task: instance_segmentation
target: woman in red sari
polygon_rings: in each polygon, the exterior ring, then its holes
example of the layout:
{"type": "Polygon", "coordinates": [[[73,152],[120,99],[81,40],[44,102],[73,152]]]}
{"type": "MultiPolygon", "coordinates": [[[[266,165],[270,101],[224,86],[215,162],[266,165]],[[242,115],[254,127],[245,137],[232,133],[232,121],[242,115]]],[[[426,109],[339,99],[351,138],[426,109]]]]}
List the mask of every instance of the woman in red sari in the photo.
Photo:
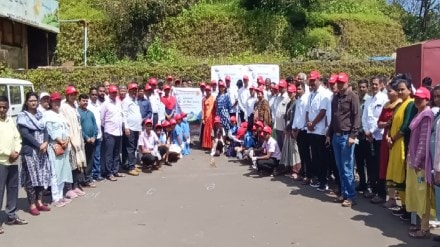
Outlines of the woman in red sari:
{"type": "Polygon", "coordinates": [[[203,127],[202,144],[202,148],[209,149],[213,148],[212,147],[212,140],[211,133],[212,135],[213,126],[215,111],[215,101],[216,97],[211,94],[211,89],[210,85],[205,87],[205,92],[206,94],[202,102],[202,121],[203,127]]]}
{"type": "MultiPolygon", "coordinates": [[[[387,92],[389,100],[384,106],[378,120],[378,127],[384,129],[383,137],[380,148],[380,170],[379,179],[385,182],[386,178],[389,156],[389,146],[386,138],[388,134],[391,125],[391,121],[393,116],[394,110],[402,101],[398,96],[397,92],[393,90],[393,89],[389,83],[387,86],[387,92]]],[[[389,208],[396,206],[395,195],[395,189],[388,189],[389,200],[383,206],[389,208]]],[[[371,199],[371,203],[382,203],[383,199],[377,196],[371,199]]]]}

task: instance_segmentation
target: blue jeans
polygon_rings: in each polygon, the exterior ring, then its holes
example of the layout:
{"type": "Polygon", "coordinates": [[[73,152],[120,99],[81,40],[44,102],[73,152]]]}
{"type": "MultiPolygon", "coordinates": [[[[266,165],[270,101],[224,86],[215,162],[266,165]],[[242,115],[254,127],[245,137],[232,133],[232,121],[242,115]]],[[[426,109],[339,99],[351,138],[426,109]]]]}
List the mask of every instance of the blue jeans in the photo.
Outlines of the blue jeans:
{"type": "Polygon", "coordinates": [[[340,187],[341,195],[346,199],[354,200],[356,194],[355,189],[354,166],[354,162],[353,158],[354,150],[355,145],[349,146],[348,143],[349,135],[344,135],[338,136],[335,134],[332,140],[333,149],[337,168],[339,173],[340,181],[340,187]]]}
{"type": "Polygon", "coordinates": [[[92,176],[93,178],[97,178],[101,177],[101,166],[100,161],[101,145],[102,139],[96,139],[95,142],[95,147],[94,160],[92,170],[92,176]]]}

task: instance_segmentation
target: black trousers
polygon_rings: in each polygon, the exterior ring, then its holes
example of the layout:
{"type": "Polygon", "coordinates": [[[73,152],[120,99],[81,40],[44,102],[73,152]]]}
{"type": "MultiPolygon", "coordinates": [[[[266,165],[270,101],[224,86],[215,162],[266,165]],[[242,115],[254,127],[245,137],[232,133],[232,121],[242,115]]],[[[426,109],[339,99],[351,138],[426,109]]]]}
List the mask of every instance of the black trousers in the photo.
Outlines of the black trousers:
{"type": "Polygon", "coordinates": [[[379,179],[380,167],[380,152],[381,140],[373,140],[371,144],[372,144],[371,154],[371,158],[367,160],[367,165],[368,179],[373,193],[377,194],[380,198],[386,199],[386,190],[385,181],[379,179]]]}
{"type": "Polygon", "coordinates": [[[153,126],[157,126],[156,125],[158,122],[158,113],[153,113],[152,116],[153,122],[153,126]]]}
{"type": "Polygon", "coordinates": [[[6,209],[5,211],[9,220],[15,219],[16,217],[17,206],[18,196],[18,178],[19,174],[18,169],[18,165],[8,165],[0,164],[0,211],[2,207],[5,191],[7,191],[6,200],[6,209]]]}
{"type": "Polygon", "coordinates": [[[122,164],[126,170],[131,170],[135,169],[137,145],[139,137],[139,131],[134,131],[130,130],[130,135],[128,136],[124,134],[122,138],[122,164]]]}
{"type": "Polygon", "coordinates": [[[239,115],[240,122],[245,122],[246,121],[245,117],[245,113],[244,112],[240,110],[238,115],[239,115]]]}
{"type": "Polygon", "coordinates": [[[32,183],[29,172],[26,160],[23,155],[22,158],[22,163],[21,161],[22,167],[22,172],[21,170],[22,175],[21,177],[22,181],[22,185],[24,185],[24,190],[26,191],[27,197],[29,204],[35,204],[38,200],[42,200],[44,188],[41,186],[33,186],[32,183]]]}
{"type": "Polygon", "coordinates": [[[87,165],[84,170],[85,182],[86,183],[91,183],[93,179],[92,176],[92,171],[94,162],[95,150],[95,143],[90,143],[86,142],[85,145],[85,152],[87,165]]]}
{"type": "Polygon", "coordinates": [[[326,157],[325,152],[326,154],[325,139],[326,139],[325,135],[312,134],[308,134],[309,141],[311,148],[311,153],[312,159],[311,157],[312,165],[312,175],[314,175],[318,177],[318,179],[319,183],[323,185],[327,184],[328,166],[328,162],[326,161],[326,157]]]}
{"type": "Polygon", "coordinates": [[[275,158],[272,157],[268,159],[258,159],[256,162],[257,166],[257,170],[260,171],[266,171],[273,172],[275,168],[277,168],[279,164],[279,160],[278,160],[275,158]]]}
{"type": "Polygon", "coordinates": [[[301,176],[307,178],[312,178],[314,174],[312,174],[312,167],[311,163],[310,146],[309,140],[306,130],[302,130],[298,132],[297,142],[298,150],[300,155],[302,167],[300,173],[301,176]]]}
{"type": "Polygon", "coordinates": [[[154,165],[155,161],[156,161],[157,157],[156,157],[150,153],[146,154],[143,154],[141,160],[142,160],[142,164],[145,166],[150,166],[154,165]]]}
{"type": "Polygon", "coordinates": [[[122,140],[121,136],[114,136],[110,134],[106,133],[104,133],[103,139],[103,143],[101,151],[101,157],[104,161],[102,168],[103,173],[102,173],[104,177],[108,177],[115,174],[119,172],[120,160],[121,138],[122,140]]]}
{"type": "Polygon", "coordinates": [[[329,175],[332,174],[334,175],[335,180],[335,184],[339,185],[340,183],[339,176],[339,172],[336,165],[336,161],[331,143],[330,141],[330,145],[326,147],[326,151],[325,156],[326,154],[326,159],[329,165],[329,175]]]}
{"type": "Polygon", "coordinates": [[[366,190],[368,187],[368,182],[370,174],[369,175],[368,169],[366,172],[366,168],[368,168],[367,163],[371,163],[372,155],[371,157],[372,151],[372,143],[363,138],[359,138],[359,144],[355,146],[355,150],[356,170],[359,176],[359,189],[362,190],[366,190]]]}

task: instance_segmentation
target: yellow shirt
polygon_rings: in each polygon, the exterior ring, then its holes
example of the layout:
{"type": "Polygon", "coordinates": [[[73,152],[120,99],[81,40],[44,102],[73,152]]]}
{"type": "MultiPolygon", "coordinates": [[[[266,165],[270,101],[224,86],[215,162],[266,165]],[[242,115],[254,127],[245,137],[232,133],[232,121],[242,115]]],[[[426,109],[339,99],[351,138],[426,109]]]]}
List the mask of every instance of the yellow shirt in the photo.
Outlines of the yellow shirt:
{"type": "Polygon", "coordinates": [[[15,122],[11,117],[8,117],[4,120],[0,120],[0,164],[5,165],[11,165],[8,160],[10,155],[13,151],[20,152],[21,148],[21,138],[17,128],[15,122]]]}

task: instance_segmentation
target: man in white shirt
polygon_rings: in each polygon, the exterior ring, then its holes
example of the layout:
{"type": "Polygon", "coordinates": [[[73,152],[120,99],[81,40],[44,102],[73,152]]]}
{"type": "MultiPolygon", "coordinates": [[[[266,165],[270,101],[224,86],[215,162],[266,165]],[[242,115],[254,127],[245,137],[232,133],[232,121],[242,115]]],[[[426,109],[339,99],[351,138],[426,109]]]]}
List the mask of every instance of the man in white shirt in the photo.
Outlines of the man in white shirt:
{"type": "Polygon", "coordinates": [[[247,118],[247,113],[246,115],[247,110],[246,103],[250,95],[249,84],[249,79],[247,75],[243,76],[243,87],[240,88],[238,92],[238,104],[239,112],[240,122],[245,122],[247,118]]]}
{"type": "Polygon", "coordinates": [[[288,96],[288,94],[286,90],[287,88],[287,84],[285,80],[281,80],[278,86],[279,90],[279,94],[276,100],[274,106],[275,104],[274,111],[275,109],[274,117],[275,115],[274,122],[274,128],[276,132],[276,138],[278,145],[282,151],[284,138],[285,122],[284,116],[285,116],[287,104],[288,104],[290,100],[288,96]]]}
{"type": "Polygon", "coordinates": [[[272,83],[270,78],[266,78],[265,81],[265,86],[264,95],[265,99],[267,99],[269,101],[272,95],[272,92],[271,87],[272,83]]]}
{"type": "Polygon", "coordinates": [[[230,116],[236,116],[237,112],[238,100],[238,90],[236,90],[236,88],[231,89],[233,88],[229,87],[231,86],[231,78],[230,76],[226,76],[225,79],[225,81],[227,89],[227,93],[228,93],[230,98],[231,104],[230,116]]]}
{"type": "Polygon", "coordinates": [[[255,151],[265,152],[263,156],[252,157],[252,161],[256,163],[256,167],[259,172],[263,172],[265,170],[271,172],[273,176],[278,176],[279,164],[281,157],[281,150],[276,141],[272,136],[272,130],[269,126],[265,126],[263,129],[264,142],[259,150],[255,151]]]}
{"type": "Polygon", "coordinates": [[[137,99],[138,84],[134,83],[130,83],[128,88],[129,92],[129,96],[125,98],[122,104],[122,110],[124,129],[124,134],[122,140],[123,145],[122,154],[122,164],[127,171],[128,169],[128,174],[135,176],[139,176],[139,171],[135,168],[136,161],[136,157],[137,145],[139,137],[140,132],[142,129],[142,118],[138,100],[137,99]]]}
{"type": "Polygon", "coordinates": [[[212,80],[211,83],[212,92],[211,94],[216,97],[218,94],[217,86],[217,82],[216,80],[212,80]]]}
{"type": "Polygon", "coordinates": [[[150,101],[152,109],[153,115],[152,114],[153,126],[155,126],[158,122],[159,118],[160,104],[161,104],[160,97],[156,89],[157,87],[157,82],[156,78],[150,78],[149,81],[149,85],[152,87],[153,91],[148,97],[150,101]]]}
{"type": "Polygon", "coordinates": [[[326,137],[326,113],[330,104],[328,94],[325,88],[321,85],[322,81],[321,74],[317,71],[312,71],[309,77],[310,95],[308,104],[306,110],[306,123],[309,142],[311,146],[312,166],[312,176],[317,176],[319,181],[313,181],[309,184],[313,187],[317,187],[317,191],[325,191],[328,189],[327,180],[328,165],[323,155],[326,151],[325,145],[326,137]]]}
{"type": "Polygon", "coordinates": [[[385,181],[379,181],[380,148],[381,143],[384,130],[378,127],[378,120],[383,107],[388,100],[387,94],[381,92],[381,83],[379,77],[373,77],[370,81],[370,86],[371,96],[365,101],[362,116],[362,126],[366,139],[370,144],[370,149],[366,151],[370,152],[370,159],[367,159],[367,174],[370,185],[372,191],[372,195],[364,195],[367,197],[375,196],[371,200],[372,203],[383,203],[386,199],[385,181]]]}
{"type": "Polygon", "coordinates": [[[98,127],[98,132],[97,137],[94,143],[94,160],[92,168],[92,178],[97,181],[101,181],[105,179],[101,176],[101,174],[100,155],[102,139],[101,119],[100,117],[101,107],[101,103],[98,99],[98,88],[94,87],[91,87],[89,91],[89,99],[87,107],[88,110],[92,112],[95,118],[96,123],[98,127]]]}
{"type": "Polygon", "coordinates": [[[277,100],[279,93],[279,89],[277,84],[273,83],[272,82],[271,89],[271,96],[268,101],[269,101],[269,104],[271,112],[271,119],[275,119],[275,101],[277,100]]]}
{"type": "Polygon", "coordinates": [[[250,94],[247,100],[245,105],[246,107],[246,117],[248,124],[248,130],[250,127],[250,129],[252,128],[253,120],[254,114],[253,116],[254,111],[254,107],[257,100],[257,98],[254,85],[249,88],[249,92],[250,94]]]}

